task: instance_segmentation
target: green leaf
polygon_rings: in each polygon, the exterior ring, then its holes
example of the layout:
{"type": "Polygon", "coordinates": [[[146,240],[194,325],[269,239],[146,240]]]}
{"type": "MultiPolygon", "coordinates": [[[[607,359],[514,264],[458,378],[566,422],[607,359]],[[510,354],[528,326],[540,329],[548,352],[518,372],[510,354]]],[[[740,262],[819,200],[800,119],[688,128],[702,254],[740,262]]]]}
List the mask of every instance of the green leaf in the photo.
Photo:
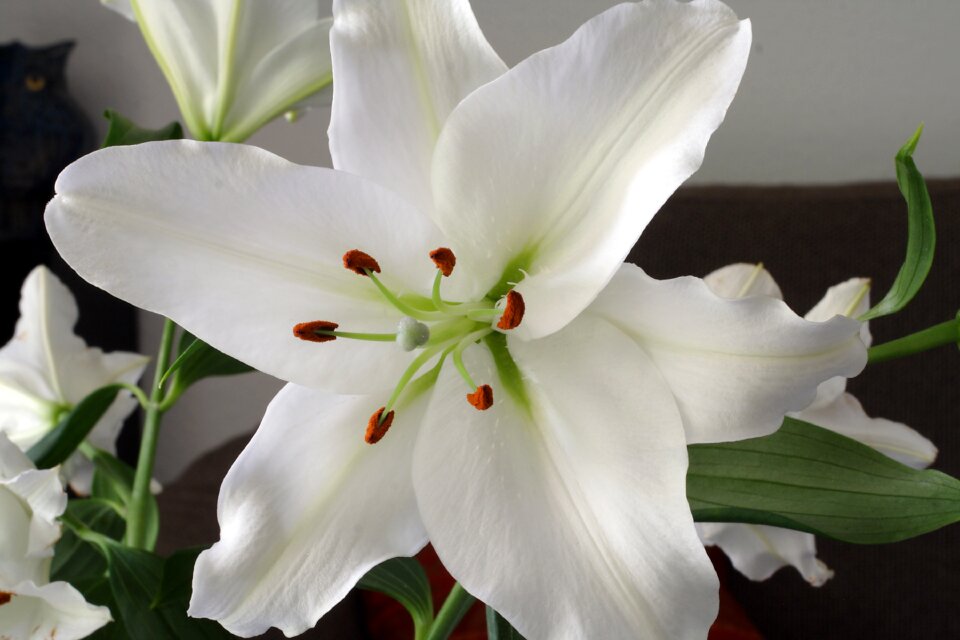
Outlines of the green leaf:
{"type": "Polygon", "coordinates": [[[923,178],[912,158],[923,129],[922,124],[895,156],[896,173],[898,185],[907,205],[908,217],[908,236],[906,257],[891,288],[882,300],[859,318],[864,321],[892,314],[901,310],[919,291],[929,272],[933,261],[936,236],[932,204],[923,178]]]}
{"type": "Polygon", "coordinates": [[[386,561],[373,568],[359,581],[357,586],[362,589],[380,592],[394,599],[404,606],[411,616],[417,629],[424,628],[430,624],[433,619],[433,605],[430,585],[424,570],[417,560],[407,557],[398,557],[386,561]]]}
{"type": "Polygon", "coordinates": [[[253,368],[219,351],[185,331],[180,340],[178,357],[164,374],[161,384],[168,378],[172,376],[172,382],[168,395],[177,398],[189,387],[200,380],[208,377],[233,375],[250,372],[253,368]]]}
{"type": "Polygon", "coordinates": [[[140,144],[144,142],[170,140],[183,138],[183,130],[179,123],[173,122],[159,129],[149,129],[140,127],[114,110],[107,109],[103,115],[108,121],[108,132],[100,148],[140,144]]]}
{"type": "MultiPolygon", "coordinates": [[[[125,517],[131,500],[134,477],[134,471],[130,466],[104,451],[95,449],[91,458],[95,466],[91,493],[92,497],[100,499],[116,506],[125,517]]],[[[148,548],[154,548],[159,531],[159,510],[155,497],[151,494],[147,504],[147,514],[148,548]]]]}
{"type": "Polygon", "coordinates": [[[960,520],[960,481],[935,470],[916,470],[901,464],[858,442],[811,424],[787,418],[778,432],[766,437],[728,443],[690,446],[687,485],[688,499],[696,522],[738,522],[769,525],[805,531],[847,542],[869,544],[894,542],[926,533],[960,520]]]}
{"type": "Polygon", "coordinates": [[[151,552],[115,544],[108,547],[109,583],[119,617],[130,638],[202,640],[234,637],[213,621],[189,618],[186,613],[190,597],[193,567],[199,550],[188,550],[176,553],[166,560],[151,552]]]}
{"type": "Polygon", "coordinates": [[[56,546],[51,566],[51,580],[69,581],[84,593],[86,589],[105,586],[106,562],[99,547],[84,540],[69,527],[78,523],[90,530],[114,540],[122,539],[125,528],[125,523],[113,504],[97,499],[70,500],[66,510],[66,526],[63,534],[56,546]]]}
{"type": "Polygon", "coordinates": [[[486,606],[486,621],[488,640],[524,640],[523,636],[516,631],[505,619],[490,606],[486,606]]]}
{"type": "Polygon", "coordinates": [[[56,427],[30,448],[27,454],[38,468],[51,468],[64,462],[79,446],[112,404],[122,387],[118,385],[108,385],[91,393],[60,419],[56,427]]]}

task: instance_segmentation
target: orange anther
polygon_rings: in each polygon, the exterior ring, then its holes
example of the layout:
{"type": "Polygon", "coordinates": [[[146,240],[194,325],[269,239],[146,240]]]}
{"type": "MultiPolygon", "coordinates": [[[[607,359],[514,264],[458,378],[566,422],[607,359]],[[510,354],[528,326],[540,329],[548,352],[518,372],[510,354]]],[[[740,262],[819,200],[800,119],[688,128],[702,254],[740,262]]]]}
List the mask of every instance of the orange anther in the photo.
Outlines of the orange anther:
{"type": "Polygon", "coordinates": [[[363,252],[355,249],[346,252],[343,257],[343,263],[344,267],[360,275],[366,275],[367,270],[377,273],[381,271],[380,266],[374,258],[363,252]]]}
{"type": "Polygon", "coordinates": [[[448,248],[441,247],[430,252],[429,256],[437,267],[445,277],[450,277],[456,263],[456,258],[453,252],[448,248]]]}
{"type": "Polygon", "coordinates": [[[521,295],[513,289],[506,294],[506,301],[503,313],[497,324],[497,328],[504,330],[508,330],[513,329],[520,325],[525,311],[525,304],[521,295]]]}
{"type": "Polygon", "coordinates": [[[491,386],[484,384],[477,387],[476,391],[466,395],[468,402],[477,409],[482,411],[490,408],[493,404],[493,392],[491,386]]]}
{"type": "Polygon", "coordinates": [[[0,606],[1,606],[10,602],[12,598],[13,594],[5,591],[0,591],[0,606]]]}
{"type": "Polygon", "coordinates": [[[381,420],[386,407],[381,407],[369,419],[365,435],[365,441],[369,444],[375,444],[383,438],[392,424],[396,413],[392,410],[381,420]]]}
{"type": "Polygon", "coordinates": [[[322,331],[335,331],[339,324],[321,320],[305,322],[296,324],[293,328],[293,335],[302,340],[316,342],[320,343],[335,340],[335,336],[319,333],[322,331]]]}

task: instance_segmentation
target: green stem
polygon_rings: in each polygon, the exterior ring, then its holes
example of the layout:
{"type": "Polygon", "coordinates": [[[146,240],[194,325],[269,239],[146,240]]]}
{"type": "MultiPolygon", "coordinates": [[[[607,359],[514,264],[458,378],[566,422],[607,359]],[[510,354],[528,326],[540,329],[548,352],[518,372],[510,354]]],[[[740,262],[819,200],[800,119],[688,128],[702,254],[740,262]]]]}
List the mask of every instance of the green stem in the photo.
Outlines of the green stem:
{"type": "Polygon", "coordinates": [[[904,357],[932,349],[941,346],[960,342],[960,320],[954,319],[933,326],[913,334],[872,347],[868,350],[869,363],[871,364],[904,357]]]}
{"type": "Polygon", "coordinates": [[[145,417],[131,500],[128,511],[126,541],[129,546],[136,548],[147,548],[147,529],[146,524],[148,504],[161,418],[165,408],[161,406],[163,391],[161,385],[164,373],[169,366],[176,324],[166,318],[155,365],[154,378],[145,417]]]}
{"type": "Polygon", "coordinates": [[[475,602],[475,597],[469,594],[459,583],[455,583],[435,619],[426,638],[430,640],[446,640],[475,602]]]}

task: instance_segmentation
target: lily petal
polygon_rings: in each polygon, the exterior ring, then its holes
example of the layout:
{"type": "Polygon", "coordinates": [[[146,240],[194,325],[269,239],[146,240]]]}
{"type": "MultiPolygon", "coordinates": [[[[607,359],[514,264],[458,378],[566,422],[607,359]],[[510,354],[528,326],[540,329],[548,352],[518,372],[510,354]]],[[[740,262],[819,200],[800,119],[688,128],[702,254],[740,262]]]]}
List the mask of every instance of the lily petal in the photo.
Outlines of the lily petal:
{"type": "Polygon", "coordinates": [[[717,579],[697,537],[685,495],[686,449],[681,421],[670,392],[650,361],[631,339],[606,322],[580,318],[561,332],[537,342],[510,341],[510,351],[520,369],[529,402],[519,402],[499,380],[488,351],[474,348],[466,353],[470,372],[494,386],[494,405],[480,413],[464,401],[464,382],[447,368],[441,373],[415,452],[414,479],[418,503],[431,540],[445,566],[470,592],[502,613],[524,637],[560,639],[587,638],[704,638],[717,612],[717,579]]]}
{"type": "Polygon", "coordinates": [[[799,419],[807,421],[858,441],[906,465],[916,468],[924,468],[932,464],[938,453],[937,447],[929,440],[904,424],[881,418],[872,418],[868,416],[857,399],[848,393],[843,393],[831,403],[822,407],[811,407],[794,415],[799,419]]]}
{"type": "Polygon", "coordinates": [[[438,141],[432,168],[437,221],[468,271],[487,274],[486,287],[525,276],[517,288],[526,302],[526,316],[514,333],[528,340],[560,329],[588,305],[616,271],[646,225],[676,187],[699,167],[708,138],[721,122],[743,74],[751,40],[749,21],[739,21],[730,9],[716,0],[677,1],[651,0],[641,3],[619,5],[588,21],[567,42],[531,56],[493,82],[470,94],[451,114],[438,141]]]}
{"type": "Polygon", "coordinates": [[[451,110],[470,92],[506,71],[506,66],[485,40],[467,0],[392,0],[339,0],[334,3],[335,24],[330,38],[336,83],[329,135],[331,154],[335,168],[362,175],[397,192],[426,212],[433,210],[430,182],[431,161],[437,137],[451,110]]]}
{"type": "MultiPolygon", "coordinates": [[[[865,278],[853,278],[842,283],[832,286],[823,297],[805,316],[806,320],[821,322],[838,315],[855,318],[866,312],[871,307],[869,294],[870,280],[865,278]]],[[[808,409],[824,408],[838,400],[846,389],[847,377],[839,376],[820,384],[816,398],[808,409]]],[[[868,324],[864,322],[861,326],[860,337],[866,347],[870,347],[872,339],[868,324]]]]}
{"type": "Polygon", "coordinates": [[[703,278],[709,289],[719,296],[729,299],[736,299],[754,295],[763,295],[783,300],[782,292],[770,273],[761,264],[735,263],[721,268],[712,272],[703,278]]]}
{"type": "Polygon", "coordinates": [[[814,534],[762,525],[731,523],[697,523],[697,530],[704,544],[719,547],[730,559],[737,571],[754,581],[762,581],[767,579],[784,566],[794,566],[812,586],[821,587],[835,573],[816,557],[816,543],[814,534]]]}
{"type": "Polygon", "coordinates": [[[791,311],[782,301],[760,295],[731,301],[715,295],[702,280],[691,277],[662,281],[652,279],[636,266],[626,264],[588,311],[609,319],[635,339],[653,360],[675,395],[683,420],[689,443],[720,442],[767,435],[778,429],[786,412],[804,409],[813,401],[818,384],[837,375],[853,377],[866,365],[866,350],[859,338],[860,323],[840,316],[821,323],[806,322],[791,311]]]}
{"type": "MultiPolygon", "coordinates": [[[[58,519],[66,508],[67,498],[60,481],[58,468],[37,470],[22,451],[5,436],[0,433],[0,492],[20,502],[20,513],[26,515],[28,536],[26,540],[18,539],[21,543],[11,544],[9,539],[0,547],[0,557],[5,565],[10,560],[29,558],[35,559],[50,557],[53,552],[52,546],[60,537],[61,528],[58,519]]],[[[16,516],[13,512],[5,511],[3,515],[6,535],[17,528],[4,520],[16,516]]],[[[5,497],[4,507],[10,501],[5,497]]]]}
{"type": "Polygon", "coordinates": [[[59,640],[77,640],[88,636],[111,621],[112,617],[108,608],[89,604],[75,588],[66,582],[60,582],[38,585],[33,582],[24,582],[8,588],[0,584],[0,592],[5,592],[12,597],[7,603],[0,605],[0,626],[5,638],[55,638],[59,640]]]}
{"type": "Polygon", "coordinates": [[[218,505],[221,539],[211,549],[200,554],[196,566],[189,615],[214,619],[231,632],[246,637],[257,635],[274,625],[290,637],[304,632],[341,599],[371,567],[388,558],[415,554],[427,541],[418,513],[410,479],[412,451],[426,399],[400,410],[388,434],[377,445],[366,445],[362,434],[376,402],[364,396],[334,396],[288,384],[272,402],[258,431],[229,471],[222,486],[218,505]]]}
{"type": "Polygon", "coordinates": [[[394,332],[401,314],[386,303],[370,280],[342,268],[343,252],[359,248],[379,259],[384,283],[399,291],[427,291],[435,270],[427,254],[442,243],[431,222],[393,194],[353,175],[321,168],[298,166],[257,148],[239,145],[177,141],[105,149],[76,161],[61,174],[46,214],[47,228],[62,257],[87,280],[132,304],[168,316],[206,342],[262,371],[303,385],[358,393],[393,386],[407,363],[402,357],[384,358],[383,343],[338,340],[321,345],[299,341],[291,334],[295,323],[321,319],[340,323],[342,331],[394,332]]]}

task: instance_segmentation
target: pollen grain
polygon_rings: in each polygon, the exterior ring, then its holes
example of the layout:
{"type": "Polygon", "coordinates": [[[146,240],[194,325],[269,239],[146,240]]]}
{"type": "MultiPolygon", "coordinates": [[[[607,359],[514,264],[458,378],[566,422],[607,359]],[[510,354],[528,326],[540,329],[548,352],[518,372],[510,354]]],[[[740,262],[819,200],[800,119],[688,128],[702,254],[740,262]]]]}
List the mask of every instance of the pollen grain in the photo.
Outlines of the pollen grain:
{"type": "Polygon", "coordinates": [[[368,422],[365,435],[365,441],[369,444],[375,444],[381,440],[387,432],[392,424],[396,413],[392,410],[384,415],[385,407],[381,407],[371,416],[368,422]]]}
{"type": "Polygon", "coordinates": [[[525,304],[521,295],[513,289],[506,294],[506,301],[503,313],[496,326],[502,330],[510,330],[515,328],[520,325],[525,311],[525,304]]]}
{"type": "Polygon", "coordinates": [[[379,273],[381,272],[378,262],[370,255],[359,250],[354,249],[346,252],[343,256],[343,263],[344,267],[360,275],[366,276],[368,271],[379,273]]]}
{"type": "Polygon", "coordinates": [[[469,403],[477,409],[482,411],[490,408],[493,404],[493,392],[491,387],[486,384],[478,386],[475,392],[467,394],[466,397],[469,403]]]}
{"type": "Polygon", "coordinates": [[[454,253],[449,248],[441,247],[430,252],[429,256],[440,271],[444,277],[450,277],[456,263],[456,258],[454,253]]]}
{"type": "Polygon", "coordinates": [[[328,331],[333,331],[337,329],[339,325],[337,323],[321,320],[298,323],[293,328],[293,335],[302,340],[321,343],[335,340],[336,336],[324,334],[319,332],[328,331]]]}

